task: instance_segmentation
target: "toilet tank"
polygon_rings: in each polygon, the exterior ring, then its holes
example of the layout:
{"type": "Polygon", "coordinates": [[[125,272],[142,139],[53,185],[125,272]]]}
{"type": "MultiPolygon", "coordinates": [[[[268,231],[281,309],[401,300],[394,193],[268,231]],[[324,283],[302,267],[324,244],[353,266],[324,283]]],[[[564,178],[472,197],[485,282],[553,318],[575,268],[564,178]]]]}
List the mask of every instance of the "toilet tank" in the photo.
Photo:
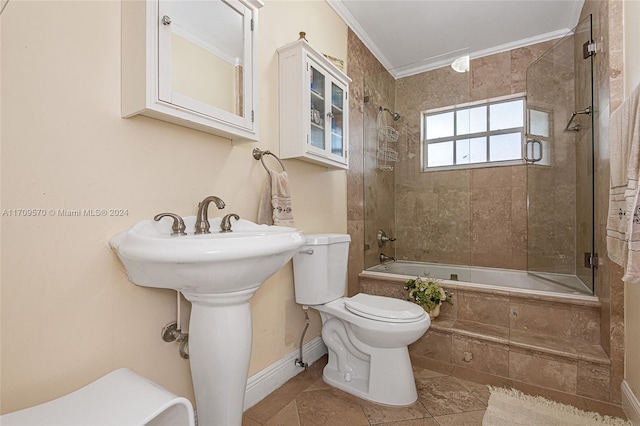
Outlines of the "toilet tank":
{"type": "Polygon", "coordinates": [[[350,238],[349,234],[316,234],[314,235],[306,235],[307,241],[306,245],[300,248],[293,258],[295,293],[296,302],[305,305],[320,305],[344,296],[346,291],[348,254],[350,238]]]}

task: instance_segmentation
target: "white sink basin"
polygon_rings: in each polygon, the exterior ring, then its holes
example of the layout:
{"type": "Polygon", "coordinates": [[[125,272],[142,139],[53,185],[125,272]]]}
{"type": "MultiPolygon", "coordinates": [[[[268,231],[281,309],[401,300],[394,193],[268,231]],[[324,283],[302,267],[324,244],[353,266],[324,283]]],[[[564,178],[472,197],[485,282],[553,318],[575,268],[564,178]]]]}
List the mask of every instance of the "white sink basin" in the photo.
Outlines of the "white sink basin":
{"type": "Polygon", "coordinates": [[[221,218],[209,218],[212,234],[193,235],[195,216],[183,218],[189,235],[181,236],[171,235],[172,219],[164,218],[159,221],[147,220],[139,222],[130,229],[113,237],[109,242],[124,265],[131,282],[141,286],[175,289],[184,293],[207,294],[225,293],[256,288],[286,264],[305,242],[302,232],[295,228],[261,225],[242,219],[238,221],[232,220],[232,232],[219,233],[221,218]]]}
{"type": "Polygon", "coordinates": [[[210,218],[211,234],[194,235],[196,216],[183,218],[188,235],[180,236],[172,235],[172,219],[164,218],[159,221],[147,220],[135,224],[132,228],[113,237],[109,242],[124,265],[131,282],[143,286],[179,290],[192,304],[189,331],[189,354],[199,423],[208,426],[240,425],[242,421],[243,405],[251,352],[252,324],[249,300],[262,283],[286,264],[306,241],[302,233],[294,228],[260,225],[244,220],[232,221],[232,232],[219,233],[221,218],[210,218]]]}

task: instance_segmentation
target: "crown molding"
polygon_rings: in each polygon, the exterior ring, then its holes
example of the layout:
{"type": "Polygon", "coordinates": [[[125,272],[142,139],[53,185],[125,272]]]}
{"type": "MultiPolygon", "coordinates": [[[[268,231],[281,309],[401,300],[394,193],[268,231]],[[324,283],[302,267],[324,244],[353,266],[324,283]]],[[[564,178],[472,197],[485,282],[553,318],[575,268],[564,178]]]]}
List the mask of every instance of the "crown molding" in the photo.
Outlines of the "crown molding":
{"type": "Polygon", "coordinates": [[[389,62],[359,23],[346,7],[345,7],[341,1],[337,0],[325,0],[329,5],[358,37],[362,42],[371,52],[378,61],[388,70],[392,68],[391,62],[389,62]]]}
{"type": "MultiPolygon", "coordinates": [[[[469,52],[470,59],[472,60],[515,49],[547,41],[558,39],[570,34],[572,30],[566,29],[562,29],[551,32],[505,44],[482,50],[473,52],[469,52]]],[[[396,79],[402,78],[450,65],[453,59],[449,53],[435,58],[441,58],[436,60],[432,60],[428,59],[420,63],[420,65],[412,65],[404,67],[400,67],[389,71],[396,79]],[[441,59],[444,55],[447,59],[441,59]]]]}
{"type": "MultiPolygon", "coordinates": [[[[447,53],[412,64],[394,68],[390,62],[384,55],[356,19],[344,5],[340,0],[325,0],[329,5],[341,18],[391,75],[395,79],[402,78],[450,65],[453,60],[462,55],[465,49],[461,49],[454,52],[447,53]]],[[[512,42],[486,49],[469,53],[470,59],[475,59],[538,43],[560,38],[570,34],[572,30],[568,29],[562,29],[544,34],[512,42]]],[[[572,19],[577,21],[581,8],[576,5],[572,13],[572,19]]]]}

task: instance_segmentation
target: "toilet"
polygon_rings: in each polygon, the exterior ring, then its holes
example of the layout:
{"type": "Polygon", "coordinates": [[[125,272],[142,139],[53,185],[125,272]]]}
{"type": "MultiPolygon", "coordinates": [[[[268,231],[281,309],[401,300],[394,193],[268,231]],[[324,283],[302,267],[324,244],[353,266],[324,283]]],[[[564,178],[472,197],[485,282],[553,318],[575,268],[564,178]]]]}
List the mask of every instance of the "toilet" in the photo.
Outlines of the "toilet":
{"type": "Polygon", "coordinates": [[[417,393],[408,349],[409,345],[424,335],[430,325],[430,319],[421,306],[404,300],[361,293],[351,297],[345,297],[347,278],[347,265],[350,236],[342,234],[307,235],[307,242],[293,258],[296,303],[318,310],[322,320],[322,338],[328,349],[328,362],[323,372],[323,378],[326,383],[363,399],[383,404],[396,406],[409,405],[417,401],[417,393]]]}
{"type": "Polygon", "coordinates": [[[5,426],[116,426],[140,426],[145,425],[162,426],[195,426],[194,409],[188,399],[177,396],[156,384],[128,369],[124,368],[112,372],[76,391],[51,401],[36,406],[0,416],[0,425],[5,426]]]}

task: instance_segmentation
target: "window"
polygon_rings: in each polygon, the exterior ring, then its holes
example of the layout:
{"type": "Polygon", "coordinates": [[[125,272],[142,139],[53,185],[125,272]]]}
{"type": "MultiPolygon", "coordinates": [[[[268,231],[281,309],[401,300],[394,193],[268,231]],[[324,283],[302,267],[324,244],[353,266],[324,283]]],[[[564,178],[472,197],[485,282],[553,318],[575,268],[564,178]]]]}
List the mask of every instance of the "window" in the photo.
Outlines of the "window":
{"type": "Polygon", "coordinates": [[[551,132],[552,132],[552,112],[537,109],[529,108],[527,110],[528,136],[525,144],[524,155],[525,162],[532,164],[549,166],[551,164],[550,153],[551,132]]]}
{"type": "Polygon", "coordinates": [[[525,103],[523,97],[492,101],[423,112],[422,116],[423,166],[424,170],[440,167],[452,167],[486,163],[522,161],[523,155],[522,148],[523,144],[525,103]]]}

